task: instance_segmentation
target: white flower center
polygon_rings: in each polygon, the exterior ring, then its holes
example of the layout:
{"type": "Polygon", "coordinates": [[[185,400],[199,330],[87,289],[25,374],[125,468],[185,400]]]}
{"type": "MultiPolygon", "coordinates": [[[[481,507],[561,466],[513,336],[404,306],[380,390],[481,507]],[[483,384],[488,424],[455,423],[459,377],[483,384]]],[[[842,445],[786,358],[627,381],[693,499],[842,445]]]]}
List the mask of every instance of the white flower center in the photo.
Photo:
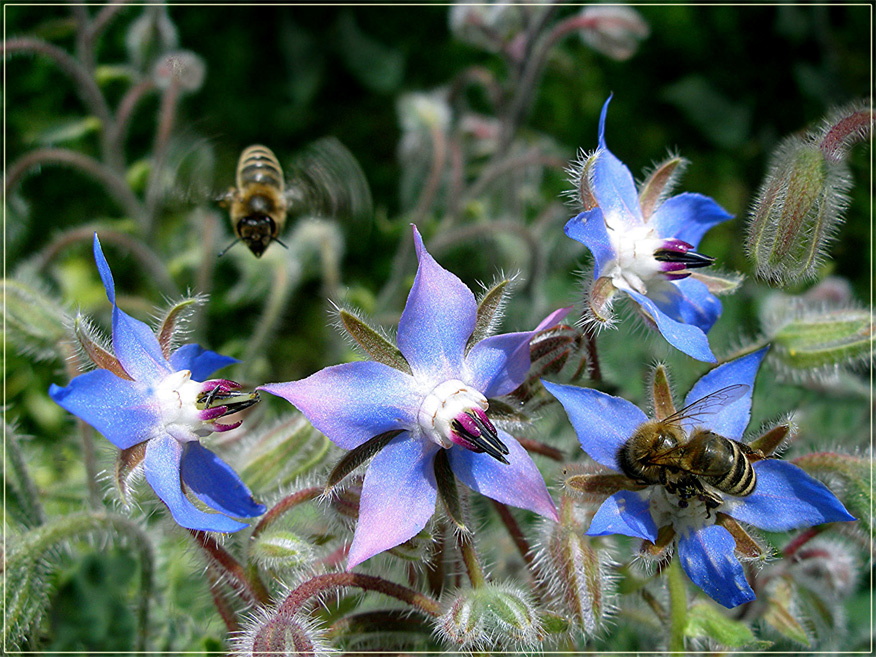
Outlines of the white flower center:
{"type": "Polygon", "coordinates": [[[191,380],[191,372],[187,370],[181,370],[167,375],[156,387],[154,393],[160,408],[160,424],[163,430],[180,442],[196,441],[200,437],[207,435],[212,432],[205,427],[196,405],[197,399],[203,388],[203,383],[191,380]]]}
{"type": "Polygon", "coordinates": [[[433,389],[423,400],[419,408],[418,417],[419,424],[425,436],[443,448],[449,448],[454,444],[451,439],[452,425],[453,421],[467,411],[476,407],[486,412],[489,403],[482,394],[458,380],[453,379],[444,381],[433,389]]]}
{"type": "Polygon", "coordinates": [[[716,517],[716,509],[709,512],[704,501],[692,497],[682,500],[678,495],[668,492],[664,486],[651,486],[650,511],[657,528],[671,524],[679,535],[687,535],[691,530],[714,524],[716,517]]]}
{"type": "Polygon", "coordinates": [[[610,278],[617,289],[631,289],[643,294],[647,294],[647,283],[661,273],[660,263],[654,257],[655,252],[666,241],[656,235],[653,227],[646,225],[626,227],[615,221],[613,222],[606,218],[608,233],[616,258],[607,265],[602,275],[610,278]]]}

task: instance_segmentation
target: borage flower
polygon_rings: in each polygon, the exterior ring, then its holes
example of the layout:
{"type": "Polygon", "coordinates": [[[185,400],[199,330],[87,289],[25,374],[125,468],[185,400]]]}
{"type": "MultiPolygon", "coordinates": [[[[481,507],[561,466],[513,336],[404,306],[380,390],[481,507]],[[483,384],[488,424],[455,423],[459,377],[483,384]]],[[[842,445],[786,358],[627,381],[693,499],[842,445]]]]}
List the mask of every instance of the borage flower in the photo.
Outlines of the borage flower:
{"type": "Polygon", "coordinates": [[[417,274],[399,323],[396,348],[381,338],[377,338],[391,352],[384,362],[360,361],[328,367],[300,381],[270,384],[258,388],[286,399],[298,408],[314,426],[342,448],[351,450],[357,464],[377,452],[366,471],[361,494],[358,523],[348,557],[348,570],[374,555],[411,539],[424,528],[434,512],[439,491],[445,501],[455,481],[449,471],[470,488],[500,502],[528,509],[556,521],[556,509],[540,473],[523,447],[490,420],[488,399],[509,393],[523,382],[530,366],[529,343],[534,334],[557,323],[569,309],[556,310],[533,331],[490,336],[471,345],[473,333],[480,333],[491,317],[481,315],[474,296],[458,277],[439,266],[426,250],[415,226],[414,237],[419,263],[417,274]]]}
{"type": "Polygon", "coordinates": [[[112,274],[95,233],[94,257],[109,300],[113,304],[112,323],[112,343],[115,356],[90,343],[84,346],[100,368],[75,377],[65,388],[52,384],[49,393],[55,402],[92,426],[120,449],[120,466],[129,470],[142,464],[147,482],[167,506],[176,522],[185,528],[232,533],[247,526],[234,518],[250,518],[264,513],[266,507],[255,502],[249,490],[229,465],[200,444],[199,440],[215,431],[225,431],[237,427],[241,423],[221,424],[218,419],[258,402],[258,393],[238,393],[239,384],[225,379],[203,380],[216,370],[237,361],[188,343],[170,354],[167,339],[161,343],[149,327],[120,310],[116,304],[112,274]],[[186,496],[187,491],[218,513],[206,512],[196,507],[186,496]]]}
{"type": "Polygon", "coordinates": [[[594,281],[590,289],[588,303],[591,320],[609,325],[612,297],[622,291],[636,302],[647,321],[655,326],[669,343],[686,354],[703,361],[715,362],[706,335],[721,313],[721,304],[712,292],[732,289],[733,284],[714,276],[705,277],[692,271],[712,264],[714,259],[694,251],[705,231],[732,217],[712,199],[695,193],[685,193],[663,200],[683,161],[679,158],[671,159],[656,169],[638,192],[629,169],[607,149],[604,137],[605,121],[610,97],[602,109],[599,127],[599,148],[572,171],[577,183],[579,199],[585,210],[566,223],[566,235],[586,245],[595,258],[594,281]]]}
{"type": "MultiPolygon", "coordinates": [[[[623,488],[606,499],[594,515],[587,533],[593,536],[620,534],[635,537],[667,545],[677,536],[677,552],[684,570],[695,584],[725,607],[731,608],[756,598],[735,552],[756,556],[757,544],[736,521],[741,521],[769,531],[785,531],[827,522],[854,520],[832,492],[797,466],[744,446],[736,457],[749,459],[756,477],[754,490],[744,496],[732,496],[708,484],[709,477],[690,475],[690,469],[650,466],[663,471],[664,483],[645,485],[641,478],[614,478],[614,489],[623,488]]],[[[703,376],[688,394],[678,422],[662,437],[664,454],[686,441],[699,428],[738,442],[750,418],[751,387],[766,348],[720,366],[703,376]],[[686,416],[683,410],[708,396],[713,402],[699,405],[696,415],[686,416]],[[715,403],[723,396],[723,405],[715,403]]],[[[546,389],[562,403],[585,452],[598,463],[624,474],[620,450],[649,421],[644,412],[628,401],[594,390],[544,382],[546,389]]],[[[654,405],[658,421],[676,414],[662,366],[655,372],[654,405]]],[[[768,454],[777,441],[760,439],[753,444],[768,454]]],[[[720,458],[719,450],[704,456],[708,459],[720,458]]],[[[733,480],[738,476],[732,472],[726,476],[733,480]]]]}

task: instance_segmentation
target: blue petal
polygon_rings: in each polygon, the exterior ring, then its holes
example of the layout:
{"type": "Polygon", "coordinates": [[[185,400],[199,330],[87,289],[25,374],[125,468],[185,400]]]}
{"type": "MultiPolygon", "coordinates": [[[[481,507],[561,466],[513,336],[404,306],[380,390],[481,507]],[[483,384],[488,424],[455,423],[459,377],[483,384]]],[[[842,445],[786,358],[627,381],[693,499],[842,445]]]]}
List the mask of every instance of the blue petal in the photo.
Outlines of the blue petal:
{"type": "Polygon", "coordinates": [[[224,514],[242,518],[254,517],[264,513],[267,507],[254,501],[250,491],[230,466],[213,453],[197,442],[188,442],[185,447],[180,468],[182,480],[203,503],[224,514]]]}
{"type": "Polygon", "coordinates": [[[562,308],[552,313],[532,331],[499,335],[486,338],[477,343],[466,356],[465,365],[469,373],[466,383],[489,398],[504,395],[514,390],[525,380],[531,366],[529,345],[533,336],[538,332],[554,326],[568,313],[571,308],[562,308]]]}
{"type": "Polygon", "coordinates": [[[681,424],[688,432],[696,425],[705,427],[724,437],[736,440],[740,439],[750,419],[751,395],[757,371],[768,349],[765,348],[724,364],[707,373],[695,384],[685,399],[684,406],[688,406],[696,401],[730,385],[744,384],[749,386],[749,390],[737,400],[722,407],[712,414],[700,419],[684,419],[681,424]]]}
{"type": "Polygon", "coordinates": [[[221,514],[204,512],[196,508],[184,495],[181,488],[180,469],[183,447],[179,442],[167,435],[150,440],[146,449],[144,461],[144,470],[147,481],[159,497],[169,509],[175,521],[181,526],[186,528],[206,531],[229,532],[237,531],[248,526],[221,514]]]}
{"type": "Polygon", "coordinates": [[[542,381],[546,390],[559,400],[564,408],[584,450],[595,461],[616,470],[620,470],[617,461],[617,453],[623,445],[648,418],[641,410],[629,401],[596,390],[558,384],[542,381]]]}
{"type": "Polygon", "coordinates": [[[475,327],[477,305],[473,294],[458,277],[441,267],[426,250],[419,232],[414,225],[414,239],[419,262],[418,270],[399,323],[397,338],[398,347],[407,360],[416,377],[432,380],[457,378],[462,369],[465,346],[475,327]]]}
{"type": "Polygon", "coordinates": [[[650,505],[648,493],[640,493],[629,491],[620,491],[605,500],[592,519],[586,535],[597,536],[618,534],[655,541],[658,531],[650,512],[650,505]]]}
{"type": "Polygon", "coordinates": [[[747,497],[727,498],[720,511],[736,519],[769,531],[783,531],[830,522],[855,520],[831,491],[824,485],[793,464],[773,459],[753,463],[757,479],[755,491],[747,497]]]}
{"type": "Polygon", "coordinates": [[[300,381],[269,384],[256,388],[282,397],[297,407],[317,429],[342,448],[350,450],[377,435],[392,430],[415,427],[422,395],[415,393],[415,381],[411,376],[383,364],[370,361],[362,361],[328,367],[300,381]]]}
{"type": "Polygon", "coordinates": [[[663,336],[671,345],[695,359],[707,362],[716,362],[716,358],[711,351],[706,335],[698,326],[682,323],[672,318],[660,309],[651,299],[633,290],[625,289],[624,291],[636,301],[647,313],[652,319],[663,336]]]}
{"type": "Polygon", "coordinates": [[[347,570],[375,555],[409,540],[422,530],[434,513],[437,496],[437,488],[434,471],[434,455],[440,447],[434,443],[404,432],[392,440],[373,459],[365,475],[360,500],[359,517],[353,541],[348,554],[347,570]]]}
{"type": "Polygon", "coordinates": [[[239,362],[237,359],[221,355],[215,352],[204,349],[196,344],[186,344],[177,349],[170,357],[169,362],[175,371],[190,370],[192,381],[205,381],[217,370],[228,365],[239,362]]]}
{"type": "Polygon", "coordinates": [[[696,248],[705,233],[712,227],[733,217],[711,198],[695,193],[682,193],[667,200],[658,207],[648,222],[655,227],[658,236],[665,238],[676,238],[688,243],[696,248]]]}
{"type": "Polygon", "coordinates": [[[718,298],[710,292],[705,284],[692,278],[687,278],[679,281],[663,281],[650,285],[648,297],[669,317],[678,322],[695,326],[705,333],[709,331],[721,314],[722,305],[718,298]]]}
{"type": "Polygon", "coordinates": [[[747,581],[743,567],[735,556],[735,541],[730,533],[721,526],[711,525],[690,532],[679,539],[678,552],[682,567],[692,581],[712,598],[725,607],[732,608],[755,599],[755,595],[747,581]]]}
{"type": "Polygon", "coordinates": [[[541,474],[527,452],[512,436],[498,429],[499,439],[509,448],[508,464],[502,463],[484,453],[477,453],[458,446],[451,447],[448,454],[450,465],[454,473],[466,486],[490,498],[509,505],[530,510],[554,521],[558,520],[556,508],[541,474]]]}
{"type": "Polygon", "coordinates": [[[603,211],[607,225],[627,228],[642,225],[644,221],[633,176],[625,165],[609,151],[605,143],[604,134],[606,115],[611,96],[604,105],[601,113],[599,129],[599,149],[594,155],[595,161],[592,166],[592,189],[598,205],[603,211]]]}
{"type": "Polygon", "coordinates": [[[580,242],[586,246],[594,256],[595,264],[594,277],[599,278],[604,268],[617,257],[610,240],[602,211],[598,206],[588,211],[583,212],[574,217],[567,222],[564,229],[567,236],[580,242]]]}
{"type": "Polygon", "coordinates": [[[60,406],[89,424],[120,449],[126,449],[152,437],[160,417],[158,405],[150,390],[141,384],[120,378],[106,370],[99,369],[77,376],[64,388],[51,384],[49,392],[50,397],[60,406]]]}
{"type": "Polygon", "coordinates": [[[93,247],[95,260],[108,298],[113,305],[113,317],[112,341],[115,354],[126,373],[135,380],[150,383],[157,382],[172,371],[162,352],[156,336],[146,324],[129,316],[118,308],[115,301],[114,283],[111,271],[102,251],[96,232],[93,247]]]}

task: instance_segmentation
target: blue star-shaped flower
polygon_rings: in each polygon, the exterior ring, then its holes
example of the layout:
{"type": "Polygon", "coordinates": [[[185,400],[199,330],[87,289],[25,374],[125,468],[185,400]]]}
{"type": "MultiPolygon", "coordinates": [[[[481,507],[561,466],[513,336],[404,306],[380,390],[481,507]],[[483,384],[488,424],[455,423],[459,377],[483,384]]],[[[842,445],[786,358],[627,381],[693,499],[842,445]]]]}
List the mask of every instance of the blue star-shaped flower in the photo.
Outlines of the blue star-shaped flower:
{"type": "Polygon", "coordinates": [[[165,354],[156,336],[148,326],[121,311],[116,304],[112,274],[95,233],[94,255],[108,298],[113,305],[112,322],[112,341],[115,357],[109,356],[108,369],[97,369],[77,376],[65,388],[52,384],[48,393],[55,402],[92,426],[123,452],[143,447],[142,461],[147,481],[168,508],[176,522],[185,528],[232,533],[247,526],[234,518],[249,518],[263,514],[266,507],[255,502],[249,490],[230,466],[200,444],[199,439],[215,431],[225,431],[240,424],[221,424],[215,420],[253,404],[258,396],[237,393],[238,383],[222,379],[204,381],[215,370],[237,361],[191,344],[184,345],[171,354],[165,354]],[[201,511],[186,497],[185,490],[189,491],[217,513],[201,511]]]}
{"type": "Polygon", "coordinates": [[[330,366],[300,381],[270,384],[258,388],[286,399],[298,408],[315,427],[343,449],[353,449],[386,432],[400,431],[372,460],[364,478],[356,531],[348,556],[348,570],[374,555],[407,541],[421,531],[434,513],[437,497],[435,457],[443,448],[455,476],[470,488],[496,500],[557,520],[556,510],[543,479],[529,455],[512,436],[494,426],[487,415],[488,398],[508,394],[523,382],[530,367],[529,342],[534,334],[557,323],[569,310],[557,310],[532,331],[492,336],[468,346],[475,327],[477,306],[474,295],[456,276],[441,267],[426,250],[415,226],[414,237],[419,263],[417,274],[400,320],[397,337],[398,348],[410,367],[411,374],[378,362],[366,361],[330,366]]]}
{"type": "MultiPolygon", "coordinates": [[[[587,533],[593,536],[619,534],[656,541],[659,527],[671,525],[678,536],[678,554],[683,568],[693,582],[718,602],[728,608],[753,600],[755,596],[735,555],[735,540],[728,530],[716,523],[722,514],[769,531],[784,531],[828,522],[854,520],[830,490],[795,465],[774,459],[762,459],[752,464],[756,477],[755,490],[746,496],[732,496],[721,492],[722,502],[714,509],[708,509],[704,503],[694,498],[683,501],[659,483],[640,490],[622,490],[607,498],[595,514],[587,533]]],[[[628,401],[594,390],[544,382],[545,388],[561,402],[586,453],[597,462],[623,473],[619,458],[620,450],[648,419],[644,412],[628,401]]],[[[688,393],[684,406],[732,386],[747,388],[721,407],[681,421],[681,429],[687,434],[700,427],[732,440],[739,441],[750,417],[751,390],[759,365],[768,349],[763,349],[720,366],[703,376],[688,393]]]]}
{"type": "Polygon", "coordinates": [[[705,231],[732,217],[712,199],[695,193],[683,193],[669,198],[644,213],[631,172],[606,146],[604,137],[605,121],[610,97],[602,109],[599,127],[599,148],[582,165],[582,185],[590,196],[587,205],[596,205],[569,220],[565,227],[566,234],[588,247],[595,259],[595,280],[593,290],[603,297],[604,305],[616,291],[624,292],[636,302],[647,319],[654,324],[667,341],[682,352],[702,361],[715,362],[706,335],[721,313],[721,304],[702,281],[691,278],[691,270],[712,264],[714,260],[695,251],[705,231]]]}

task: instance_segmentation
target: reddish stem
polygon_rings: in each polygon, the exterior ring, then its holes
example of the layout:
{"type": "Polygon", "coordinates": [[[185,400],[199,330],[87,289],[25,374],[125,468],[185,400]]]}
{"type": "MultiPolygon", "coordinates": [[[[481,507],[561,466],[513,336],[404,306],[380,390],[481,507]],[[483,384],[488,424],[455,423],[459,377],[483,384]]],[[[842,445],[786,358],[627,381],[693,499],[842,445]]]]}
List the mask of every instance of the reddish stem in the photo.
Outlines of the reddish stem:
{"type": "Polygon", "coordinates": [[[565,461],[565,456],[562,451],[539,441],[534,440],[517,436],[513,437],[529,452],[540,454],[559,462],[565,461]]]}
{"type": "Polygon", "coordinates": [[[229,600],[221,588],[221,583],[212,569],[207,569],[207,574],[209,581],[209,586],[211,595],[218,612],[226,626],[229,633],[238,632],[240,629],[236,614],[229,600]]]}
{"type": "Polygon", "coordinates": [[[252,573],[249,578],[241,564],[210,535],[203,531],[190,529],[189,531],[196,541],[204,550],[214,565],[221,570],[228,580],[230,585],[236,589],[238,593],[250,603],[254,602],[266,605],[270,599],[269,592],[256,573],[252,573]]]}
{"type": "Polygon", "coordinates": [[[319,487],[311,487],[296,492],[284,498],[270,509],[262,518],[255,527],[251,535],[251,540],[253,540],[284,513],[289,510],[302,503],[317,498],[321,494],[323,489],[319,487]]]}
{"type": "Polygon", "coordinates": [[[436,617],[441,613],[438,602],[409,588],[378,577],[359,573],[327,573],[314,577],[300,585],[289,594],[278,610],[279,615],[291,616],[299,611],[304,604],[309,600],[332,589],[348,587],[354,587],[383,594],[397,599],[409,604],[425,614],[436,617]]]}
{"type": "Polygon", "coordinates": [[[801,548],[813,538],[822,532],[824,526],[821,525],[817,526],[811,527],[799,534],[793,539],[783,548],[782,553],[783,557],[787,559],[793,558],[799,549],[801,548]]]}

